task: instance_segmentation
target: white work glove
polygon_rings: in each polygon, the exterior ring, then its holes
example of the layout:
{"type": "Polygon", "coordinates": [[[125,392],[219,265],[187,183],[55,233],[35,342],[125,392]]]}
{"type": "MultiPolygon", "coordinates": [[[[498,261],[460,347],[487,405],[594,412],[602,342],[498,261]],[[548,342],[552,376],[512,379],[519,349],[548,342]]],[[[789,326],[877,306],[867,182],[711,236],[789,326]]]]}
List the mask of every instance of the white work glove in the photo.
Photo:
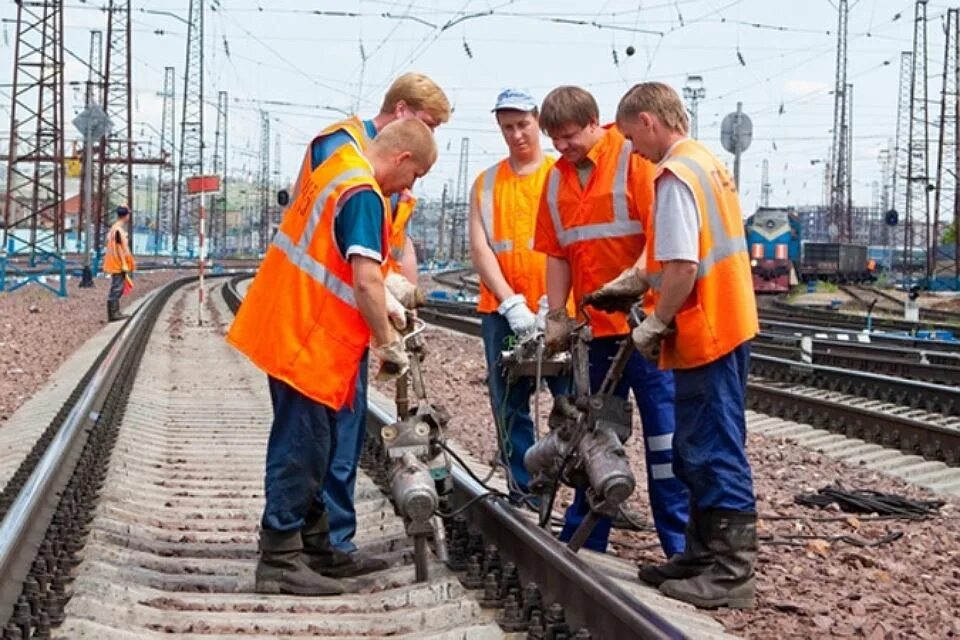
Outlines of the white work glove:
{"type": "Polygon", "coordinates": [[[426,303],[423,293],[416,286],[403,276],[397,273],[389,273],[384,280],[384,284],[386,288],[402,305],[408,309],[413,309],[426,303]]]}
{"type": "Polygon", "coordinates": [[[525,337],[535,329],[536,323],[536,316],[531,312],[527,306],[525,297],[521,294],[516,294],[504,300],[498,307],[498,312],[505,317],[512,331],[521,339],[525,337]]]}
{"type": "Polygon", "coordinates": [[[392,325],[399,331],[405,330],[407,326],[407,310],[400,302],[390,291],[389,289],[385,289],[385,298],[387,315],[392,325]]]}
{"type": "Polygon", "coordinates": [[[394,340],[384,345],[377,347],[371,347],[372,352],[381,362],[381,366],[377,375],[377,380],[388,380],[400,377],[408,371],[409,367],[409,358],[402,342],[399,338],[395,338],[394,340]]]}
{"type": "Polygon", "coordinates": [[[566,308],[562,307],[548,311],[545,317],[545,322],[544,343],[547,349],[552,353],[558,353],[566,351],[568,347],[569,338],[573,328],[573,323],[567,314],[566,308]]]}
{"type": "Polygon", "coordinates": [[[643,271],[637,267],[633,266],[624,270],[615,278],[606,283],[595,291],[585,296],[584,303],[606,312],[620,311],[624,312],[628,311],[630,306],[640,298],[649,288],[649,283],[643,271]]]}
{"type": "Polygon", "coordinates": [[[538,302],[538,311],[536,315],[536,329],[541,332],[545,332],[546,328],[546,318],[549,311],[549,306],[547,296],[543,294],[538,302]]]}
{"type": "Polygon", "coordinates": [[[634,328],[632,332],[632,339],[637,350],[641,355],[649,360],[656,362],[658,360],[661,340],[670,328],[658,318],[655,313],[649,313],[641,324],[634,328]]]}

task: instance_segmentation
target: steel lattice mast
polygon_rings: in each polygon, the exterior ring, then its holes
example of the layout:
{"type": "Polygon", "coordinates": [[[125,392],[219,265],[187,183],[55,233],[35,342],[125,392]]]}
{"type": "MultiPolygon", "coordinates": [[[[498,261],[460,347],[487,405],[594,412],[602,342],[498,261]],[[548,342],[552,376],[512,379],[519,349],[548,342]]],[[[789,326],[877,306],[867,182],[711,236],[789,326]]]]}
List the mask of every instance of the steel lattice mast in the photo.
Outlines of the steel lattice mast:
{"type": "Polygon", "coordinates": [[[450,243],[450,253],[451,259],[456,258],[463,259],[466,254],[466,232],[469,204],[468,193],[470,188],[469,163],[469,151],[470,137],[465,137],[461,139],[458,173],[454,197],[452,223],[450,243]],[[459,239],[459,253],[456,251],[459,239]]]}
{"type": "MultiPolygon", "coordinates": [[[[17,2],[16,37],[13,75],[7,182],[4,213],[4,226],[0,254],[4,259],[0,275],[5,275],[12,267],[9,253],[28,256],[31,266],[39,260],[47,260],[60,265],[62,274],[64,235],[63,196],[64,192],[64,129],[63,0],[17,2]]],[[[60,295],[66,295],[65,278],[61,277],[60,295]]]]}
{"type": "Polygon", "coordinates": [[[950,171],[945,167],[954,161],[957,143],[958,116],[956,105],[958,94],[957,77],[958,35],[960,28],[958,24],[958,9],[947,10],[945,26],[945,36],[943,66],[942,70],[936,166],[936,189],[934,193],[934,206],[933,227],[931,231],[931,244],[927,259],[926,269],[927,277],[936,276],[940,234],[942,230],[941,223],[941,211],[945,206],[948,194],[956,200],[957,192],[956,175],[952,176],[944,175],[950,171]]]}
{"type": "Polygon", "coordinates": [[[906,205],[904,225],[904,257],[905,273],[912,271],[914,260],[913,251],[917,244],[915,219],[919,214],[929,229],[930,217],[929,184],[929,121],[927,79],[927,23],[926,16],[927,0],[918,0],[915,7],[915,14],[910,90],[906,185],[905,184],[906,205]]]}
{"type": "Polygon", "coordinates": [[[259,243],[261,252],[265,253],[270,242],[272,220],[271,216],[272,204],[270,184],[270,117],[268,112],[261,110],[261,132],[259,158],[258,184],[260,223],[260,234],[259,243]]]}
{"type": "Polygon", "coordinates": [[[104,68],[103,107],[112,124],[112,130],[104,140],[102,148],[98,192],[100,197],[95,199],[96,225],[94,247],[99,256],[103,246],[103,238],[109,223],[109,215],[119,204],[126,204],[131,210],[131,226],[137,214],[133,207],[133,175],[132,166],[133,156],[132,133],[130,8],[132,0],[110,0],[108,9],[107,44],[104,68]]]}
{"type": "Polygon", "coordinates": [[[160,253],[165,242],[173,232],[173,220],[175,213],[176,188],[174,167],[175,157],[175,114],[176,80],[174,67],[164,67],[164,74],[161,133],[160,142],[160,155],[161,163],[158,168],[158,190],[155,233],[154,254],[160,253]]]}
{"type": "Polygon", "coordinates": [[[175,261],[178,257],[180,234],[185,233],[188,247],[190,247],[195,233],[195,221],[199,219],[199,201],[187,197],[185,191],[185,180],[190,177],[202,175],[203,171],[203,1],[199,0],[190,0],[188,12],[188,28],[184,82],[184,92],[178,167],[176,208],[173,227],[173,252],[175,261]]]}
{"type": "Polygon", "coordinates": [[[211,254],[224,254],[226,246],[227,175],[227,137],[228,95],[227,91],[220,91],[218,95],[217,110],[217,121],[215,133],[213,165],[213,173],[221,177],[221,194],[214,198],[214,204],[213,209],[210,213],[210,224],[211,254]]]}
{"type": "MultiPolygon", "coordinates": [[[[98,30],[92,30],[90,34],[90,47],[88,63],[88,75],[85,94],[85,105],[98,104],[102,96],[103,80],[103,68],[102,64],[103,48],[103,33],[98,30]]],[[[92,161],[89,168],[85,162],[81,165],[80,188],[80,203],[86,202],[86,174],[88,170],[92,173],[90,184],[94,186],[91,188],[92,210],[89,215],[94,228],[98,228],[99,222],[98,189],[101,171],[100,156],[103,147],[99,144],[91,145],[92,161]]],[[[86,235],[87,231],[86,224],[87,220],[85,207],[81,206],[77,217],[78,243],[77,252],[81,251],[80,242],[81,233],[86,235]]]]}
{"type": "Polygon", "coordinates": [[[849,101],[847,95],[847,29],[849,10],[847,0],[838,0],[838,30],[836,71],[834,97],[833,134],[831,152],[831,168],[833,173],[831,183],[829,224],[828,229],[836,229],[838,241],[850,241],[850,192],[851,186],[849,157],[849,101]]]}

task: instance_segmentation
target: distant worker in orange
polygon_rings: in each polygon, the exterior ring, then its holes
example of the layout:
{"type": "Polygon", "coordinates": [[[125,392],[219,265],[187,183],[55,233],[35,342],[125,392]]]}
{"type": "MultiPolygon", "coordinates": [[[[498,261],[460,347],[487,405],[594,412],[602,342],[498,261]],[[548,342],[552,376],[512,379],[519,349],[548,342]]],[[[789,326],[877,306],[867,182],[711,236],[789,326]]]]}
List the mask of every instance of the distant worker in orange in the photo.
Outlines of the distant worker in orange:
{"type": "Polygon", "coordinates": [[[267,448],[265,482],[266,503],[261,521],[260,558],[256,572],[256,592],[325,595],[342,593],[346,587],[338,578],[357,574],[357,565],[344,553],[331,546],[322,499],[337,432],[337,412],[356,405],[357,377],[372,337],[372,353],[399,376],[409,367],[406,351],[388,316],[385,287],[390,229],[388,197],[409,188],[430,169],[437,157],[436,145],[429,128],[415,118],[388,124],[362,153],[355,144],[344,144],[315,168],[308,152],[288,208],[226,339],[268,375],[274,417],[267,448]]]}
{"type": "Polygon", "coordinates": [[[104,272],[111,275],[111,283],[107,300],[108,322],[126,319],[129,315],[120,313],[119,306],[121,297],[132,288],[132,275],[135,269],[135,262],[127,229],[130,211],[126,205],[119,205],[116,211],[117,219],[108,231],[103,267],[104,272]]]}
{"type": "MultiPolygon", "coordinates": [[[[498,363],[501,351],[511,348],[510,342],[525,339],[537,329],[536,313],[541,304],[546,305],[546,255],[533,251],[533,239],[540,196],[547,174],[556,160],[544,154],[541,145],[537,103],[526,91],[508,88],[499,94],[493,111],[509,152],[508,156],[480,173],[474,182],[470,198],[470,239],[472,263],[480,278],[480,297],[477,309],[481,315],[482,331],[487,367],[487,383],[496,426],[501,461],[506,467],[511,498],[519,501],[528,490],[529,475],[523,463],[524,454],[535,442],[534,424],[530,414],[530,395],[536,391],[533,379],[522,379],[510,385],[498,363]]],[[[566,394],[570,388],[568,378],[547,377],[546,381],[554,396],[566,394]]]]}
{"type": "Polygon", "coordinates": [[[751,470],[746,453],[745,394],[749,370],[750,342],[758,334],[758,318],[739,200],[734,181],[724,164],[701,143],[686,136],[688,121],[683,102],[673,89],[659,82],[635,84],[620,101],[616,120],[635,153],[656,164],[654,215],[646,221],[646,260],[629,267],[594,296],[617,295],[628,289],[651,292],[654,308],[632,334],[637,349],[649,357],[659,347],[659,365],[662,370],[673,370],[676,387],[676,430],[673,441],[673,470],[690,492],[691,511],[683,553],[677,553],[666,564],[642,566],[639,578],[658,586],[665,595],[703,607],[752,608],[755,600],[754,566],[757,554],[757,512],[751,470]]]}

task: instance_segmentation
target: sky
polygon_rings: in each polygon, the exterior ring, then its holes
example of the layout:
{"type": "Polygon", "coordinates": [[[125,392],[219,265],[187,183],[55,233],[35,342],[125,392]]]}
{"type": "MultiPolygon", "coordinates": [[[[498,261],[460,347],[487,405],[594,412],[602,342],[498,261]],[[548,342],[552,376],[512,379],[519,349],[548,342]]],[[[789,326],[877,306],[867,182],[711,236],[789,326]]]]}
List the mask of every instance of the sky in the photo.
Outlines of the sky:
{"type": "MultiPolygon", "coordinates": [[[[600,106],[602,120],[612,120],[619,97],[635,82],[658,79],[681,90],[690,75],[702,76],[706,96],[699,105],[699,137],[724,160],[733,163],[719,143],[720,121],[740,103],[754,125],[753,142],[742,158],[741,192],[745,214],[759,204],[762,162],[768,160],[772,205],[817,204],[823,200],[824,162],[830,155],[836,59],[837,7],[831,0],[673,0],[585,2],[521,0],[388,1],[209,0],[205,6],[205,140],[212,154],[217,91],[229,92],[230,172],[256,175],[260,133],[259,109],[270,112],[272,132],[281,138],[281,168],[285,180],[295,175],[308,141],[324,125],[353,112],[372,118],[388,85],[398,74],[412,70],[426,73],[445,89],[455,109],[450,122],[436,132],[441,154],[433,170],[415,186],[416,194],[438,197],[447,181],[456,186],[462,141],[469,139],[469,180],[503,156],[506,150],[490,110],[499,91],[509,86],[528,89],[539,100],[556,85],[575,84],[592,91],[600,106]]],[[[855,205],[873,203],[873,183],[881,180],[880,150],[892,144],[896,130],[900,52],[911,48],[915,3],[899,0],[855,0],[850,3],[848,82],[853,83],[854,105],[853,193],[855,205]]],[[[179,122],[185,57],[187,0],[132,0],[134,138],[158,142],[163,66],[176,67],[179,122]]],[[[104,0],[65,0],[66,82],[84,81],[90,29],[105,29],[104,0]]],[[[0,52],[0,118],[8,122],[17,5],[9,1],[0,8],[3,29],[0,52]]],[[[928,3],[929,64],[931,115],[938,111],[945,3],[928,3]]],[[[68,115],[81,107],[82,89],[76,83],[66,89],[68,115]]],[[[79,136],[70,126],[67,143],[79,136]]],[[[137,173],[143,176],[156,169],[143,167],[137,173]]]]}

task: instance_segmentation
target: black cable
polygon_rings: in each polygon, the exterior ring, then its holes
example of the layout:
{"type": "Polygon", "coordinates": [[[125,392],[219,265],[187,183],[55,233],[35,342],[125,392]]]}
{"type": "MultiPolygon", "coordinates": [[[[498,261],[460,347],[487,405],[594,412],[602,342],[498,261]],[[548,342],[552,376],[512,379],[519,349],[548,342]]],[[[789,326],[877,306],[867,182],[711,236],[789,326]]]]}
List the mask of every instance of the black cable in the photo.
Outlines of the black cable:
{"type": "Polygon", "coordinates": [[[489,494],[494,494],[500,497],[508,497],[507,495],[495,489],[491,488],[482,481],[479,478],[458,454],[449,447],[445,442],[441,441],[440,444],[441,448],[451,455],[464,469],[472,479],[482,486],[489,494]]]}

